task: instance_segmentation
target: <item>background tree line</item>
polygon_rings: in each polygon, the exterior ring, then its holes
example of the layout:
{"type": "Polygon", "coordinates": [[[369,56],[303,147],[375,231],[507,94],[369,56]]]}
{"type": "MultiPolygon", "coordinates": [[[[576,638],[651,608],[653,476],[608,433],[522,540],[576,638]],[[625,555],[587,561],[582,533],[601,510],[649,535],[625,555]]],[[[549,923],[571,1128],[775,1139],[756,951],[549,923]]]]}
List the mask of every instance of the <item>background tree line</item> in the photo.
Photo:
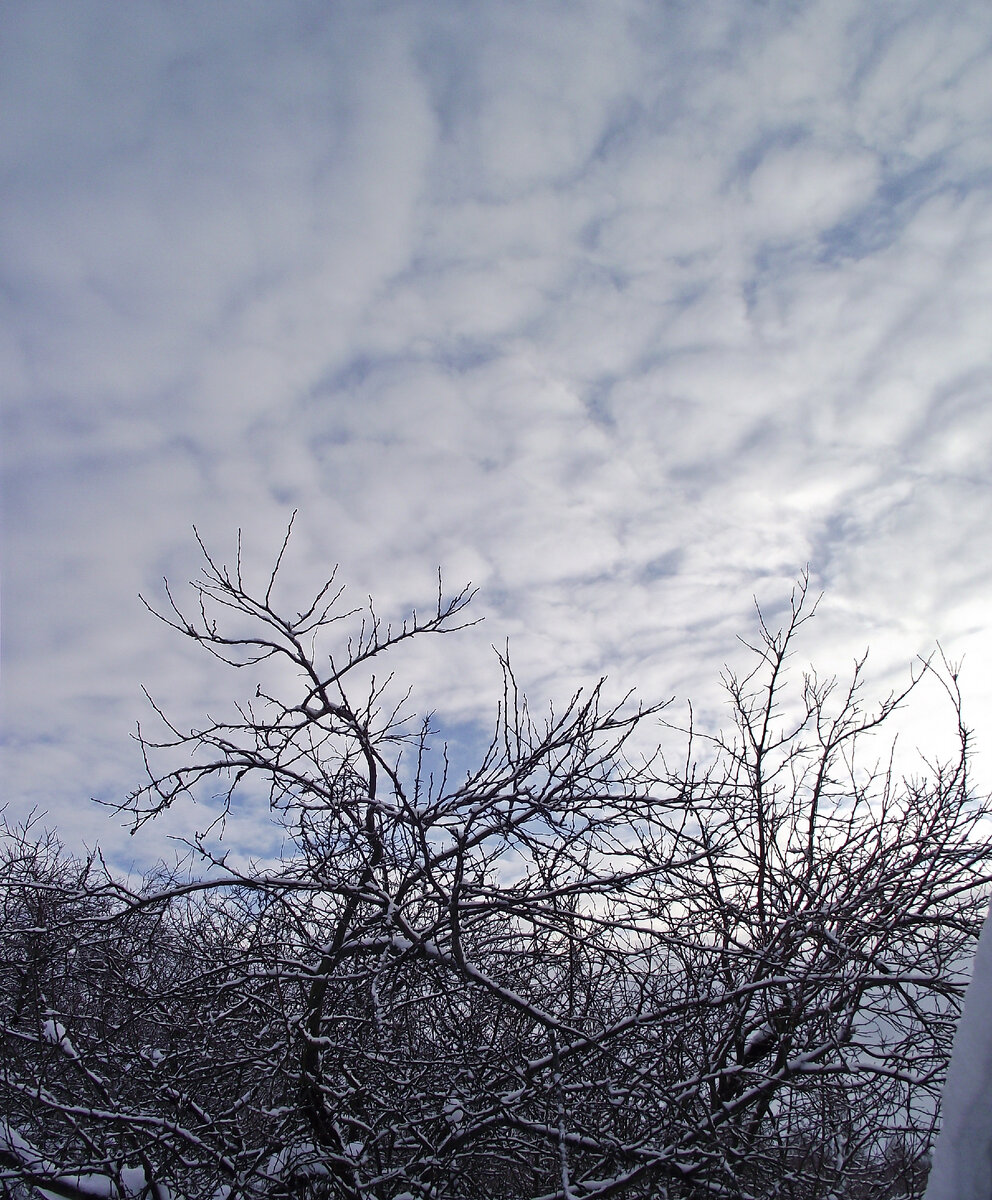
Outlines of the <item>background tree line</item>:
{"type": "Polygon", "coordinates": [[[924,667],[942,681],[959,740],[955,756],[909,779],[863,748],[913,689],[872,706],[862,698],[862,662],[846,682],[788,673],[795,640],[814,609],[801,579],[781,630],[758,621],[748,673],[724,677],[733,724],[722,736],[681,729],[679,763],[638,752],[666,708],[607,703],[602,683],[541,718],[531,713],[507,661],[492,738],[469,773],[451,771],[430,719],[412,720],[374,673],[399,643],[462,628],[471,594],[465,590],[395,627],[345,609],[332,576],[303,612],[274,599],[286,545],[259,589],[207,553],[188,610],[169,596],[163,620],[251,679],[250,695],[220,721],[141,734],[149,779],[125,804],[137,828],[186,797],[213,797],[227,822],[263,790],[286,838],[280,860],[236,867],[207,837],[192,836],[193,863],[130,885],[95,856],[81,860],[32,828],[5,829],[0,867],[0,1191],[7,1196],[342,1200],[589,1200],[593,1197],[850,1198],[920,1196],[961,990],[986,903],[988,799],[972,792],[956,676],[944,663],[924,667]]]}

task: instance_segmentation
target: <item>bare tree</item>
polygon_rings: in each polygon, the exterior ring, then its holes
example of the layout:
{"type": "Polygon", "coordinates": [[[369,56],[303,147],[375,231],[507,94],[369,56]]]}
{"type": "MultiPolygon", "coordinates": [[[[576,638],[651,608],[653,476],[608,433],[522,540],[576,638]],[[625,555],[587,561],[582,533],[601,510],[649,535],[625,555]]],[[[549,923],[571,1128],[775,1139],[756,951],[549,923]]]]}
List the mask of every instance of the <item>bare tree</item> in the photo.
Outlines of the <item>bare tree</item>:
{"type": "Polygon", "coordinates": [[[665,986],[690,987],[709,998],[679,1038],[685,1064],[686,1127],[704,1128],[713,1170],[733,1196],[922,1195],[926,1160],[965,969],[983,916],[982,886],[989,874],[982,824],[989,808],[970,791],[967,773],[969,741],[954,670],[923,664],[945,690],[957,734],[957,753],[948,764],[933,764],[924,778],[898,778],[889,759],[864,761],[862,744],[906,699],[915,684],[871,708],[863,699],[863,659],[845,685],[805,673],[795,703],[787,697],[787,670],[796,635],[812,614],[804,578],[794,593],[785,629],[773,633],[760,618],[750,673],[724,679],[734,716],[733,735],[706,738],[692,761],[709,761],[708,768],[671,777],[693,819],[681,841],[686,848],[702,843],[706,855],[681,868],[677,852],[663,881],[667,936],[679,945],[680,967],[664,974],[665,986]]]}
{"type": "Polygon", "coordinates": [[[990,807],[968,787],[968,741],[953,671],[926,665],[944,685],[960,740],[955,760],[911,780],[863,763],[859,751],[909,693],[867,707],[860,663],[845,687],[807,673],[789,698],[792,644],[812,610],[803,579],[781,632],[760,623],[750,673],[725,679],[735,723],[729,735],[690,736],[683,767],[633,754],[666,707],[607,703],[602,683],[540,720],[531,714],[506,660],[495,731],[476,768],[456,779],[429,720],[413,721],[376,677],[379,661],[406,640],[461,628],[471,593],[465,590],[396,626],[345,609],[332,576],[305,610],[285,612],[275,600],[286,544],[260,590],[206,553],[190,610],[169,596],[163,620],[218,658],[252,675],[254,694],[227,717],[187,731],[164,721],[164,736],[140,735],[150,778],[125,805],[136,827],[191,796],[230,822],[263,792],[287,837],[280,861],[237,867],[210,836],[190,838],[197,867],[130,888],[94,862],[82,865],[25,835],[6,841],[0,1006],[5,1055],[0,1080],[0,1187],[70,1196],[303,1197],[366,1200],[641,1196],[882,1197],[920,1194],[939,1088],[988,874],[981,824],[990,807]]]}

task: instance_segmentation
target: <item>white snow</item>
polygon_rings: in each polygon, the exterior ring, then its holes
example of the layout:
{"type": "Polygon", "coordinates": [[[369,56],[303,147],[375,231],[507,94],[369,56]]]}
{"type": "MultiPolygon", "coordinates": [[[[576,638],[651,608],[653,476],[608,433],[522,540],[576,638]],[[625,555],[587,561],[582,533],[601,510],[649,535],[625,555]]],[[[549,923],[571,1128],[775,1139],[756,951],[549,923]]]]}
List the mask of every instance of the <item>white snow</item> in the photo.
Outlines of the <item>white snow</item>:
{"type": "MultiPolygon", "coordinates": [[[[92,1200],[136,1200],[149,1194],[147,1177],[142,1167],[123,1167],[120,1172],[120,1188],[110,1175],[95,1172],[67,1173],[46,1158],[5,1117],[0,1117],[0,1152],[29,1173],[46,1178],[53,1185],[51,1189],[39,1184],[30,1191],[47,1200],[57,1200],[61,1195],[70,1194],[92,1200]]],[[[58,1038],[57,1044],[61,1045],[64,1032],[58,1022],[45,1022],[52,1025],[51,1035],[43,1028],[47,1040],[58,1038]]],[[[168,1185],[160,1182],[156,1194],[163,1200],[173,1200],[173,1194],[168,1185]]]]}
{"type": "Polygon", "coordinates": [[[56,1019],[50,1017],[43,1022],[41,1031],[44,1039],[50,1043],[57,1046],[68,1057],[73,1059],[78,1058],[78,1054],[67,1034],[65,1027],[56,1019]]]}
{"type": "Polygon", "coordinates": [[[952,1057],[942,1101],[942,1126],[936,1145],[925,1200],[988,1200],[992,1195],[992,913],[991,909],[977,947],[973,973],[954,1041],[952,1057]]]}

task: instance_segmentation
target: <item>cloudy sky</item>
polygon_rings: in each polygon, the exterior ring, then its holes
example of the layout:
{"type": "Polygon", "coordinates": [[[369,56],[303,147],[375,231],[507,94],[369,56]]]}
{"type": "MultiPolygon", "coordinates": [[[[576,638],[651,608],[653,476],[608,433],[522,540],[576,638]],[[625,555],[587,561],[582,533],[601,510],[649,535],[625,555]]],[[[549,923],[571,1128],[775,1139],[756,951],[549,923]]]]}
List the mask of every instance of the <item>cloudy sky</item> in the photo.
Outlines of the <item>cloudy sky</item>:
{"type": "Polygon", "coordinates": [[[882,692],[939,639],[951,655],[967,654],[962,680],[980,745],[992,746],[992,488],[992,8],[983,0],[382,0],[266,4],[9,0],[0,13],[0,362],[3,403],[3,735],[5,792],[13,815],[39,808],[73,842],[125,843],[89,797],[118,798],[141,780],[131,729],[146,714],[140,684],[188,720],[252,688],[201,663],[137,602],[198,569],[191,525],[224,557],[243,527],[247,559],[260,568],[273,556],[292,509],[300,509],[284,594],[294,604],[336,561],[356,600],[371,591],[387,613],[430,600],[437,577],[478,585],[481,626],[399,665],[460,737],[491,710],[497,677],[490,643],[509,643],[521,679],[542,702],[602,674],[645,695],[714,698],[719,669],[751,627],[753,595],[774,614],[805,564],[826,598],[805,647],[823,670],[842,672],[866,645],[882,692]]]}

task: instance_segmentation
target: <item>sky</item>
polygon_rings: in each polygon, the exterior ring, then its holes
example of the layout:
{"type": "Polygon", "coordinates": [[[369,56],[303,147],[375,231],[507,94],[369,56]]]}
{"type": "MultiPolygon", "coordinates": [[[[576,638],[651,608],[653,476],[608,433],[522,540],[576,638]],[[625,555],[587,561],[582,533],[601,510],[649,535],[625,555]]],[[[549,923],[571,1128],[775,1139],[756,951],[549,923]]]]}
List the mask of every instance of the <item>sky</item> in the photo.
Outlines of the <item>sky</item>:
{"type": "MultiPolygon", "coordinates": [[[[0,384],[3,424],[2,573],[3,783],[9,818],[37,812],[73,846],[100,844],[137,862],[199,817],[176,813],[137,845],[92,798],[119,800],[143,780],[133,726],[148,717],[142,684],[181,722],[253,691],[154,621],[140,603],[199,570],[193,524],[220,558],[231,556],[241,527],[246,563],[263,578],[294,510],[300,510],[283,576],[289,607],[337,565],[355,603],[371,593],[386,616],[432,601],[438,568],[453,588],[473,582],[480,626],[397,657],[396,672],[467,753],[491,717],[500,681],[492,647],[506,644],[536,708],[606,674],[618,693],[694,700],[705,719],[720,722],[719,675],[753,630],[755,597],[774,622],[804,568],[824,600],[802,650],[825,672],[844,674],[866,646],[879,695],[904,682],[914,658],[939,644],[957,661],[980,758],[992,742],[992,489],[992,10],[985,0],[429,0],[273,4],[11,0],[0,9],[0,384]]],[[[926,742],[946,716],[934,689],[917,697],[914,730],[926,742]]]]}

